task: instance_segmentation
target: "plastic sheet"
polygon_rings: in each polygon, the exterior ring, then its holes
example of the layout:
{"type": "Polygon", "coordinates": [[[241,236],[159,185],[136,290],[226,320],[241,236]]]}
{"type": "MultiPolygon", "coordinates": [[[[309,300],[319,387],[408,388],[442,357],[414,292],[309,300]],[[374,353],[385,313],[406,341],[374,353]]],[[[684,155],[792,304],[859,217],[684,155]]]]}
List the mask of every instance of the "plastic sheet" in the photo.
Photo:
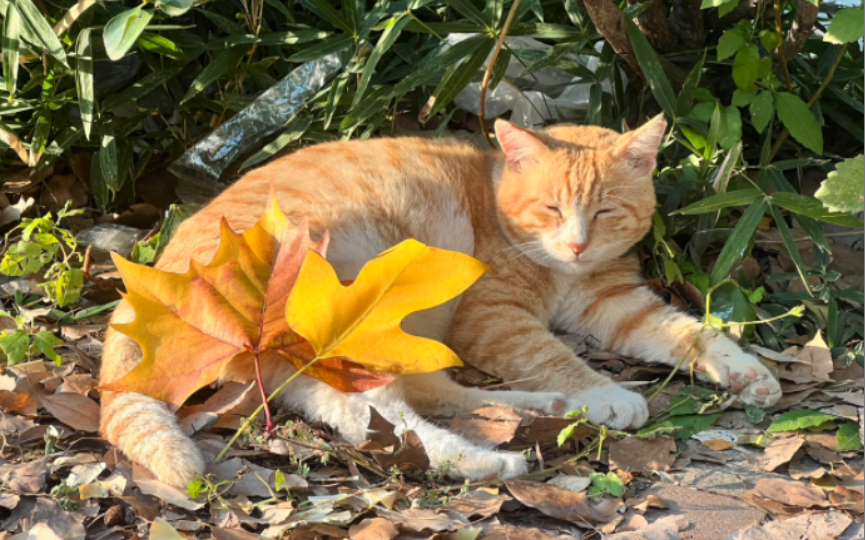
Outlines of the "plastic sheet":
{"type": "Polygon", "coordinates": [[[188,150],[168,169],[180,178],[176,192],[185,203],[205,203],[226,188],[227,184],[219,181],[220,176],[234,160],[260,142],[262,138],[274,132],[291,120],[313,95],[341,70],[344,60],[340,53],[334,53],[301,65],[272,87],[263,93],[247,107],[188,150]]]}
{"type": "MultiPolygon", "coordinates": [[[[524,127],[541,127],[547,120],[570,119],[580,119],[586,116],[589,104],[590,83],[576,83],[579,78],[552,66],[545,67],[524,78],[518,78],[526,67],[512,56],[504,76],[508,81],[502,80],[495,89],[486,91],[485,118],[490,119],[501,116],[508,111],[512,111],[510,121],[524,127]]],[[[457,95],[453,102],[460,108],[475,114],[479,111],[481,82],[472,82],[457,95]]],[[[530,38],[516,36],[505,39],[509,49],[546,51],[550,46],[530,38]]],[[[568,55],[568,59],[579,63],[594,72],[598,67],[600,59],[596,56],[568,55]]],[[[475,34],[450,34],[446,40],[453,45],[475,34]]],[[[601,83],[604,92],[612,92],[612,84],[608,80],[601,83]]]]}

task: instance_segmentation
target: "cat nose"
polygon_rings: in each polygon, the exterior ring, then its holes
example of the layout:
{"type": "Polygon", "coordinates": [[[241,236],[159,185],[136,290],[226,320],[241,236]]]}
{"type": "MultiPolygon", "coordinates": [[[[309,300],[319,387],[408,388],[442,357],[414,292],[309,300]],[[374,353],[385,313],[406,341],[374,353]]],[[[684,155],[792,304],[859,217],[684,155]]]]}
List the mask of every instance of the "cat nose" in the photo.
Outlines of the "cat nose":
{"type": "Polygon", "coordinates": [[[570,242],[566,244],[572,251],[575,255],[579,255],[585,251],[589,243],[582,243],[570,242]]]}

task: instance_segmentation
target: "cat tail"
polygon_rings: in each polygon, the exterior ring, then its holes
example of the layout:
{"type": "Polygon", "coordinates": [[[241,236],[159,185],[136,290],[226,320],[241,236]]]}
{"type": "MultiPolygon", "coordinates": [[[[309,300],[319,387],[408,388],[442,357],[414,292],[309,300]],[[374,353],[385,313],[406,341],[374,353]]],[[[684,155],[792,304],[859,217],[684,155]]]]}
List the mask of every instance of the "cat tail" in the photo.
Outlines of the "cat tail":
{"type": "MultiPolygon", "coordinates": [[[[101,397],[101,420],[100,431],[103,437],[132,460],[147,468],[161,481],[185,491],[186,486],[196,475],[204,472],[205,466],[201,453],[194,443],[179,427],[175,416],[163,402],[139,393],[104,391],[101,397]]],[[[135,342],[126,336],[109,328],[104,346],[101,377],[102,383],[109,383],[119,379],[139,363],[142,353],[135,342]]],[[[123,318],[124,311],[132,312],[127,303],[113,318],[113,322],[123,318]]]]}

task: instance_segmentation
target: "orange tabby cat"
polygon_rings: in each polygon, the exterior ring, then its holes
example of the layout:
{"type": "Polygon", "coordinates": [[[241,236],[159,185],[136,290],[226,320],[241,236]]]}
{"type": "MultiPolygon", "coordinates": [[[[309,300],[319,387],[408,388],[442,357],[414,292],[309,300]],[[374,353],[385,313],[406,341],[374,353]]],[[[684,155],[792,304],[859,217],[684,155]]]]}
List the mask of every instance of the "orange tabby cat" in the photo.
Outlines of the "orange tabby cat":
{"type": "MultiPolygon", "coordinates": [[[[621,387],[591,369],[551,333],[552,328],[596,337],[608,350],[674,366],[687,353],[700,328],[700,322],[667,306],[641,283],[637,258],[625,253],[648,232],[656,204],[651,178],[666,125],[661,116],[625,136],[599,127],[561,125],[536,133],[499,120],[495,131],[504,152],[485,152],[458,141],[409,138],[328,143],[304,149],[248,174],[180,227],[157,266],[168,271],[185,272],[191,257],[206,264],[214,256],[219,240],[219,223],[223,215],[238,232],[252,226],[263,212],[272,184],[282,208],[294,223],[308,217],[314,238],[328,229],[332,236],[327,256],[341,279],[352,279],[367,260],[408,237],[432,246],[471,254],[490,265],[490,271],[458,301],[408,317],[403,325],[407,332],[444,341],[468,363],[500,377],[519,390],[495,392],[459,387],[442,372],[401,377],[389,386],[360,394],[342,394],[313,379],[301,377],[283,392],[279,403],[334,426],[345,439],[356,444],[365,438],[371,404],[400,431],[413,428],[424,443],[434,467],[449,462],[453,476],[475,479],[495,475],[506,478],[527,472],[522,455],[482,448],[425,421],[419,414],[452,414],[490,403],[557,414],[586,405],[590,419],[618,428],[637,428],[649,418],[644,397],[621,387]]],[[[167,406],[141,394],[104,392],[102,402],[102,433],[109,441],[167,482],[181,487],[206,466],[197,447],[180,430],[167,406]]],[[[698,373],[738,392],[744,402],[768,407],[780,397],[780,386],[761,362],[721,334],[704,331],[694,352],[698,373]]],[[[118,380],[141,360],[140,349],[130,338],[111,330],[105,344],[102,381],[118,380]]],[[[288,362],[265,358],[262,365],[269,392],[294,372],[288,362]]],[[[253,366],[235,361],[224,370],[222,380],[252,381],[253,366]]],[[[123,301],[111,321],[118,323],[134,319],[132,308],[123,301]]]]}

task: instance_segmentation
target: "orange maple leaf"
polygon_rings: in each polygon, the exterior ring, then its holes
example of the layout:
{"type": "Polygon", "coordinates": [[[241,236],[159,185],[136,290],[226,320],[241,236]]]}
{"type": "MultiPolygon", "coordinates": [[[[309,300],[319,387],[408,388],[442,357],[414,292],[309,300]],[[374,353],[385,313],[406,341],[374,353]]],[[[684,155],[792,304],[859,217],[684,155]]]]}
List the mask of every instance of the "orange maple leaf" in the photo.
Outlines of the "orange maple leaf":
{"type": "MultiPolygon", "coordinates": [[[[102,390],[139,392],[164,401],[173,409],[178,407],[195,391],[216,381],[227,363],[243,355],[257,358],[264,353],[276,353],[299,369],[317,357],[312,346],[289,327],[285,317],[286,303],[309,249],[324,255],[328,241],[327,234],[316,243],[310,239],[306,222],[293,227],[272,196],[264,215],[254,227],[239,235],[222,219],[220,245],[213,261],[206,266],[193,260],[185,274],[172,273],[130,262],[114,253],[114,259],[128,290],[125,298],[135,310],[136,318],[132,323],[112,325],[115,329],[131,337],[142,348],[143,358],[135,368],[119,380],[102,386],[102,390]]],[[[343,357],[317,361],[303,372],[307,375],[319,379],[344,392],[368,390],[392,382],[393,376],[374,373],[343,357]]]]}

